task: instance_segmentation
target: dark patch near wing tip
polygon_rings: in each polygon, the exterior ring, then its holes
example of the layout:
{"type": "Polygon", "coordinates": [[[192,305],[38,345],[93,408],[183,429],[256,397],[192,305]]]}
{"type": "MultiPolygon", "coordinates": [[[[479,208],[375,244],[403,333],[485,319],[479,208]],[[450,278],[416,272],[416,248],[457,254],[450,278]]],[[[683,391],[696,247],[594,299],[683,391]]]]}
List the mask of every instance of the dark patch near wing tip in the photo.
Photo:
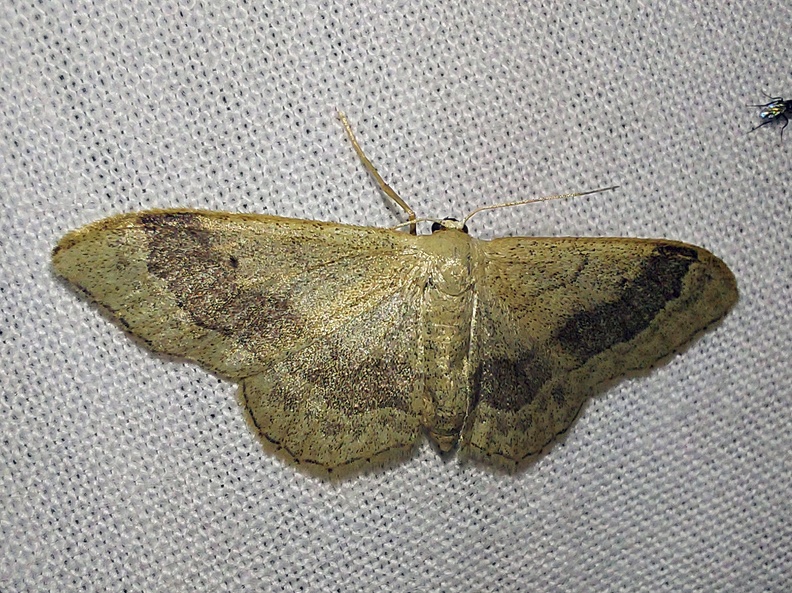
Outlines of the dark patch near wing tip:
{"type": "Polygon", "coordinates": [[[225,252],[224,237],[215,235],[205,227],[200,215],[188,212],[144,213],[138,219],[149,237],[148,271],[167,283],[180,307],[186,310],[197,325],[236,339],[242,343],[252,340],[276,339],[288,320],[290,326],[298,325],[299,319],[286,296],[255,290],[239,284],[237,274],[238,258],[225,252]]]}
{"type": "Polygon", "coordinates": [[[666,257],[680,257],[698,261],[698,254],[696,250],[690,247],[679,245],[672,245],[666,244],[657,246],[655,250],[658,253],[666,257]]]}
{"type": "Polygon", "coordinates": [[[681,293],[684,279],[692,263],[698,260],[698,252],[688,247],[673,245],[659,245],[646,260],[641,273],[631,281],[625,282],[620,298],[615,301],[602,303],[590,309],[578,312],[570,317],[558,331],[556,337],[564,349],[583,362],[617,344],[630,341],[647,328],[660,311],[664,309],[667,303],[679,297],[681,293]]]}
{"type": "Polygon", "coordinates": [[[547,360],[533,351],[528,351],[516,360],[502,358],[485,360],[481,362],[476,372],[480,377],[482,389],[481,399],[494,408],[503,411],[518,411],[534,399],[542,387],[552,376],[551,366],[547,360]]]}
{"type": "Polygon", "coordinates": [[[162,225],[177,226],[188,226],[194,223],[197,217],[194,213],[186,212],[168,212],[166,213],[146,213],[139,216],[140,223],[145,227],[158,227],[162,225]]]}

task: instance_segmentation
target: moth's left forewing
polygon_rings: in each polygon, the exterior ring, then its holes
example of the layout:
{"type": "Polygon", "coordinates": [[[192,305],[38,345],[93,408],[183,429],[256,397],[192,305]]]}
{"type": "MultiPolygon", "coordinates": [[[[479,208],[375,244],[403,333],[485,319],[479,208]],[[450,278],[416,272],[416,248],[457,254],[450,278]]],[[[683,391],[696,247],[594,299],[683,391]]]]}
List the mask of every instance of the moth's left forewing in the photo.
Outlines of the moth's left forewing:
{"type": "Polygon", "coordinates": [[[131,332],[156,351],[192,359],[223,376],[238,378],[253,374],[347,324],[349,318],[360,314],[395,292],[400,291],[418,263],[410,256],[410,236],[384,230],[268,216],[184,210],[162,210],[120,215],[93,223],[62,238],[53,255],[54,268],[108,310],[131,332]]]}
{"type": "Polygon", "coordinates": [[[724,315],[737,299],[736,281],[726,264],[702,248],[666,240],[559,238],[506,238],[480,244],[477,279],[478,303],[473,352],[479,399],[462,436],[462,452],[515,462],[536,453],[573,421],[584,400],[597,386],[633,370],[649,368],[724,315]]]}

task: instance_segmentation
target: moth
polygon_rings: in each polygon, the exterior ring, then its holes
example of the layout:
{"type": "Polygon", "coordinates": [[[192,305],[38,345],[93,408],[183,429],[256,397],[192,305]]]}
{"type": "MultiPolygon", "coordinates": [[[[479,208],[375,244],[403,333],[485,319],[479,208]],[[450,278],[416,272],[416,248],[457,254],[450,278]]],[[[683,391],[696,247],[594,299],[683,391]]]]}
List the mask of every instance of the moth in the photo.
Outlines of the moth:
{"type": "Polygon", "coordinates": [[[585,400],[596,388],[631,371],[649,368],[723,316],[738,299],[735,278],[722,261],[701,247],[664,239],[504,237],[487,242],[470,236],[463,221],[435,221],[431,235],[417,235],[415,214],[385,183],[360,148],[345,117],[341,116],[351,142],[382,189],[409,212],[409,231],[257,215],[174,209],[124,214],[104,219],[67,234],[53,250],[54,269],[103,307],[153,351],[183,357],[240,384],[240,398],[260,438],[295,462],[329,471],[369,464],[410,451],[424,431],[442,453],[457,448],[462,454],[513,467],[537,453],[571,424],[585,400]]]}

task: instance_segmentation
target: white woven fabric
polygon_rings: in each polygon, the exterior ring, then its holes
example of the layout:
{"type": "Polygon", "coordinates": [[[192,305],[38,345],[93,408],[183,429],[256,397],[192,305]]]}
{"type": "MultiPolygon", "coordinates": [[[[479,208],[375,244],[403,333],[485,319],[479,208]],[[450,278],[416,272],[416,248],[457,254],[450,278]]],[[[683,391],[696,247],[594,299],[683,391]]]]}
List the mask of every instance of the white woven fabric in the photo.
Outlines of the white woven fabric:
{"type": "Polygon", "coordinates": [[[789,591],[792,577],[792,419],[789,412],[792,294],[791,181],[792,128],[783,144],[775,125],[751,133],[764,92],[792,95],[789,61],[790,2],[736,3],[600,3],[499,0],[495,2],[282,2],[121,1],[4,2],[0,10],[0,357],[0,591],[652,591],[789,591]],[[51,272],[49,251],[65,232],[106,215],[154,207],[202,207],[387,226],[403,220],[363,170],[334,115],[336,106],[346,110],[368,154],[399,193],[423,216],[459,215],[486,203],[620,184],[619,192],[483,214],[471,223],[471,233],[484,238],[504,234],[662,236],[703,245],[727,261],[738,279],[742,300],[721,324],[659,370],[618,384],[590,402],[568,436],[522,474],[507,476],[441,459],[425,444],[403,465],[332,485],[302,474],[262,451],[235,401],[235,387],[189,364],[150,354],[51,272]]]}

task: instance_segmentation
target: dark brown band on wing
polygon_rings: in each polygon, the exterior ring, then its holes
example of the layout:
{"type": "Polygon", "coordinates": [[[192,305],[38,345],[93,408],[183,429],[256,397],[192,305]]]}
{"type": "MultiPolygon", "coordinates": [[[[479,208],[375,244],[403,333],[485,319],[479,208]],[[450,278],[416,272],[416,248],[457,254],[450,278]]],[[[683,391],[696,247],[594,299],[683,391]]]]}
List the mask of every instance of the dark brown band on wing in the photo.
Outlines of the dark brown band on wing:
{"type": "Polygon", "coordinates": [[[667,303],[680,296],[685,278],[692,263],[698,260],[697,252],[690,248],[673,245],[659,245],[646,260],[638,277],[625,281],[619,300],[602,303],[590,309],[577,312],[556,332],[555,337],[564,349],[582,363],[617,344],[630,341],[647,328],[655,317],[666,307],[667,303]]]}
{"type": "Polygon", "coordinates": [[[296,371],[303,379],[309,382],[323,394],[328,404],[349,417],[380,409],[392,408],[408,413],[412,413],[409,400],[409,394],[399,388],[412,379],[412,368],[407,361],[396,358],[380,356],[361,357],[359,353],[352,354],[340,352],[335,356],[325,356],[322,364],[302,372],[296,371]]]}
{"type": "Polygon", "coordinates": [[[228,252],[227,247],[222,249],[217,245],[213,234],[205,228],[201,217],[193,213],[155,213],[140,216],[140,222],[149,237],[148,269],[150,273],[166,282],[181,306],[197,325],[235,338],[243,344],[252,339],[276,339],[282,327],[299,325],[300,320],[286,297],[239,286],[237,270],[245,254],[228,252]]]}
{"type": "Polygon", "coordinates": [[[552,376],[552,368],[548,360],[532,351],[523,353],[516,361],[504,358],[482,360],[477,369],[476,374],[481,390],[479,398],[498,410],[515,412],[531,402],[545,384],[552,376]]]}

